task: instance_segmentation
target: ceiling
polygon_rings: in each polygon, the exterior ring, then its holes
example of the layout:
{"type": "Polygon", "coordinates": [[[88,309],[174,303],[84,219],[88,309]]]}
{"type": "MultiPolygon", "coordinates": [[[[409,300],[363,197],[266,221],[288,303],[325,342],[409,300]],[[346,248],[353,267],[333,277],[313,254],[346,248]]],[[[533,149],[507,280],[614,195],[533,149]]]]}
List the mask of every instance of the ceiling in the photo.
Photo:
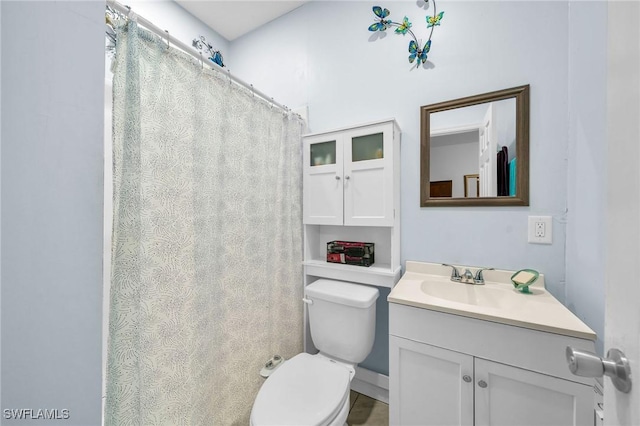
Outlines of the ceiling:
{"type": "Polygon", "coordinates": [[[260,1],[230,0],[174,0],[181,6],[209,26],[226,39],[231,41],[285,14],[310,0],[295,1],[287,0],[264,0],[260,1]]]}

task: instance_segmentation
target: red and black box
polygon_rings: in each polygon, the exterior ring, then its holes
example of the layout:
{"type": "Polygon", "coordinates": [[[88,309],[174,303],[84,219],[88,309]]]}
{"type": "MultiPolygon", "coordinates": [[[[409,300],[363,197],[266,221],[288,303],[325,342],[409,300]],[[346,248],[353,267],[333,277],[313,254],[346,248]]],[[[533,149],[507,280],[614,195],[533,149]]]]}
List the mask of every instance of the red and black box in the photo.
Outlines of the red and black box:
{"type": "Polygon", "coordinates": [[[327,262],[335,263],[348,264],[368,267],[374,263],[374,243],[343,241],[332,241],[327,243],[327,262]]]}

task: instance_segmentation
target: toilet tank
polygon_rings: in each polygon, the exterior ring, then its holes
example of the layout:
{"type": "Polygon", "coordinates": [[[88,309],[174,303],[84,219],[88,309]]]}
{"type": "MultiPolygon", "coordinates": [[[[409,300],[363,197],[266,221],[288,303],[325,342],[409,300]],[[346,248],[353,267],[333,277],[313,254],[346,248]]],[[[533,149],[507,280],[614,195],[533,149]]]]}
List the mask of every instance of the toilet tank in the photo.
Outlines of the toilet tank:
{"type": "Polygon", "coordinates": [[[305,287],[305,293],[308,305],[309,320],[311,336],[316,348],[329,357],[356,364],[364,360],[370,352],[374,343],[375,331],[376,300],[379,294],[378,289],[374,287],[346,282],[326,279],[320,279],[305,287]]]}

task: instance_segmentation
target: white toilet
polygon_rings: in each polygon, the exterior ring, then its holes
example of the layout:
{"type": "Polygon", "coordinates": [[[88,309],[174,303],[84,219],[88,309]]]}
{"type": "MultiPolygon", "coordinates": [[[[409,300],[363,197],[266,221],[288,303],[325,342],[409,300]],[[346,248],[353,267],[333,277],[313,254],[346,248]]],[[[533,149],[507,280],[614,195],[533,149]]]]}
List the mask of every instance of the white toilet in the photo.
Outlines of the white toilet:
{"type": "Polygon", "coordinates": [[[263,384],[253,405],[250,422],[252,426],[343,426],[348,416],[350,383],[355,373],[354,366],[365,359],[373,346],[375,331],[375,302],[379,294],[375,287],[325,279],[319,279],[306,287],[304,300],[308,307],[311,336],[315,345],[320,352],[315,355],[301,353],[282,364],[263,384]]]}

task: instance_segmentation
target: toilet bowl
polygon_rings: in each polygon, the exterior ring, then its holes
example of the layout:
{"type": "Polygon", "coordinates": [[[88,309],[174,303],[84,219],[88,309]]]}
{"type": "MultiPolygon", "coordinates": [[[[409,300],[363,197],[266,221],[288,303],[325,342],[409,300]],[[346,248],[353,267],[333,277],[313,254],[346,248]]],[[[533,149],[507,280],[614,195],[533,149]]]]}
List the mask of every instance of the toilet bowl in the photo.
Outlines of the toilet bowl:
{"type": "Polygon", "coordinates": [[[379,291],[374,287],[332,280],[320,279],[305,288],[305,302],[308,306],[311,336],[320,353],[313,355],[305,353],[298,354],[286,362],[266,379],[256,397],[251,414],[251,426],[341,426],[345,424],[349,410],[350,383],[355,373],[355,365],[364,360],[371,350],[375,332],[375,303],[379,291]]]}
{"type": "Polygon", "coordinates": [[[349,392],[352,373],[347,366],[342,365],[320,355],[313,355],[302,353],[292,358],[270,376],[264,383],[258,394],[254,403],[251,415],[251,426],[282,425],[300,426],[305,425],[338,425],[343,426],[346,420],[349,408],[349,392]]]}

